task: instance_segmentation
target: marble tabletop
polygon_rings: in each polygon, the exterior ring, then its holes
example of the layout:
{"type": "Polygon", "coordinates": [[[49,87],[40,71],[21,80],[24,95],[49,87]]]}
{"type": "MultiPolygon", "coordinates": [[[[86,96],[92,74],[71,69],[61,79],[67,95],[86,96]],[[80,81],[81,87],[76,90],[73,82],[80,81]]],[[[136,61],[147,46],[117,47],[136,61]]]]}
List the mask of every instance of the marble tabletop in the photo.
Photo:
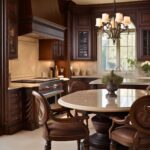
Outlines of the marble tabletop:
{"type": "Polygon", "coordinates": [[[72,109],[88,111],[93,112],[128,112],[133,102],[138,98],[147,94],[148,93],[144,90],[128,89],[120,89],[116,91],[117,97],[113,97],[107,96],[108,91],[105,89],[95,89],[93,90],[87,90],[75,92],[59,98],[58,103],[63,106],[68,108],[72,108],[72,109]]]}

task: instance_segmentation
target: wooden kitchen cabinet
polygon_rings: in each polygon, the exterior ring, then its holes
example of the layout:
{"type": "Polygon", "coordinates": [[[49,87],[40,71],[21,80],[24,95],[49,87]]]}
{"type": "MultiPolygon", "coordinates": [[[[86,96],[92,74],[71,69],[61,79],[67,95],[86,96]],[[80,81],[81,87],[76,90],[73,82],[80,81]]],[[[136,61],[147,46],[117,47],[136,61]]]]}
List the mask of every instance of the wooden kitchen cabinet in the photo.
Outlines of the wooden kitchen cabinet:
{"type": "Polygon", "coordinates": [[[148,29],[146,28],[147,29],[142,28],[144,29],[141,29],[141,34],[140,39],[141,37],[140,42],[140,56],[141,60],[150,60],[150,28],[148,29]]]}
{"type": "Polygon", "coordinates": [[[24,88],[23,91],[22,95],[23,93],[22,101],[23,107],[22,111],[23,117],[23,128],[26,130],[33,130],[39,127],[38,123],[37,112],[36,106],[34,98],[32,94],[32,91],[37,91],[40,89],[37,87],[32,87],[30,88],[24,88]]]}
{"type": "Polygon", "coordinates": [[[137,34],[138,38],[138,42],[139,40],[138,47],[138,56],[139,60],[144,60],[142,61],[149,60],[150,60],[150,10],[148,9],[141,9],[139,15],[139,25],[138,36],[137,34]]]}
{"type": "Polygon", "coordinates": [[[7,20],[8,25],[7,23],[8,37],[8,47],[9,55],[9,59],[13,59],[18,57],[18,0],[8,0],[7,11],[8,15],[7,20]]]}
{"type": "Polygon", "coordinates": [[[6,112],[5,121],[5,133],[8,134],[12,134],[22,129],[23,128],[23,124],[22,119],[23,121],[22,114],[22,89],[13,89],[8,91],[8,100],[6,101],[5,108],[6,112]]]}
{"type": "Polygon", "coordinates": [[[64,41],[58,40],[53,40],[47,39],[45,40],[41,39],[43,40],[39,40],[39,60],[49,60],[53,59],[56,60],[61,60],[65,59],[65,52],[64,45],[64,41]]]}
{"type": "Polygon", "coordinates": [[[92,49],[92,45],[91,26],[91,19],[90,15],[79,15],[75,14],[73,18],[73,49],[71,57],[74,60],[96,60],[96,50],[92,49]]]}

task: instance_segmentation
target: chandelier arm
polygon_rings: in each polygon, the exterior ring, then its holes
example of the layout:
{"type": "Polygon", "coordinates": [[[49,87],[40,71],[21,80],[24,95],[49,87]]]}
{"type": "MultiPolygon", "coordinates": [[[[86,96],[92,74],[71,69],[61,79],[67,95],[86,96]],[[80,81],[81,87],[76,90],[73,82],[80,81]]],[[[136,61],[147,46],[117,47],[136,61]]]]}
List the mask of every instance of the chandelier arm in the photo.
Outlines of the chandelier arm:
{"type": "Polygon", "coordinates": [[[104,30],[102,31],[108,35],[108,39],[111,38],[111,32],[106,31],[108,30],[104,30]]]}
{"type": "MultiPolygon", "coordinates": [[[[120,39],[120,37],[121,33],[127,31],[129,34],[129,30],[128,26],[122,22],[121,22],[120,18],[124,17],[123,16],[122,14],[118,13],[116,17],[116,0],[114,0],[114,16],[111,17],[115,17],[109,20],[108,14],[107,16],[106,14],[103,16],[106,21],[104,23],[101,19],[101,24],[100,22],[101,26],[99,27],[99,31],[100,30],[105,33],[107,34],[109,39],[111,38],[113,41],[114,44],[116,40],[119,39],[120,39]],[[116,18],[117,16],[117,20],[116,18]]],[[[130,22],[130,18],[126,18],[126,19],[125,23],[126,23],[130,22]]]]}

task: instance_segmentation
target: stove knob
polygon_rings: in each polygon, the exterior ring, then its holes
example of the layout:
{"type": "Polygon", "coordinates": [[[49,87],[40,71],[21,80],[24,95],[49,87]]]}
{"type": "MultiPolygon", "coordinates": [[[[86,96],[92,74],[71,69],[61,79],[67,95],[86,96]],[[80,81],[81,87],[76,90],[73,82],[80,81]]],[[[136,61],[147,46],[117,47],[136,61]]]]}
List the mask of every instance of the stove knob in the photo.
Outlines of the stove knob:
{"type": "Polygon", "coordinates": [[[57,86],[59,85],[55,84],[53,86],[54,89],[58,87],[57,86]]]}

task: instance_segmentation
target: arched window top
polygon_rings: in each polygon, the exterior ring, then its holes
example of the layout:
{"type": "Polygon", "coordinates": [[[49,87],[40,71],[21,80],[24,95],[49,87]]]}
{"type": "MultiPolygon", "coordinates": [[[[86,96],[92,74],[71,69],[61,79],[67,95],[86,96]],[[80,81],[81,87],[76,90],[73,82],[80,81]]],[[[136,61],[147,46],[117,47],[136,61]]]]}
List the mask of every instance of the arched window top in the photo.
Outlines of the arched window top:
{"type": "Polygon", "coordinates": [[[136,29],[136,28],[133,22],[131,22],[128,26],[129,30],[132,29],[136,29]]]}
{"type": "Polygon", "coordinates": [[[98,34],[98,37],[100,36],[102,38],[98,38],[98,39],[99,48],[101,57],[99,57],[101,66],[100,68],[103,69],[99,72],[108,71],[114,69],[118,69],[121,71],[125,71],[130,70],[135,68],[130,68],[129,64],[128,63],[128,59],[132,59],[135,60],[136,58],[136,28],[133,22],[129,25],[129,32],[122,32],[120,35],[120,39],[115,42],[117,43],[114,44],[112,39],[108,39],[108,37],[106,33],[104,33],[98,34]]]}

